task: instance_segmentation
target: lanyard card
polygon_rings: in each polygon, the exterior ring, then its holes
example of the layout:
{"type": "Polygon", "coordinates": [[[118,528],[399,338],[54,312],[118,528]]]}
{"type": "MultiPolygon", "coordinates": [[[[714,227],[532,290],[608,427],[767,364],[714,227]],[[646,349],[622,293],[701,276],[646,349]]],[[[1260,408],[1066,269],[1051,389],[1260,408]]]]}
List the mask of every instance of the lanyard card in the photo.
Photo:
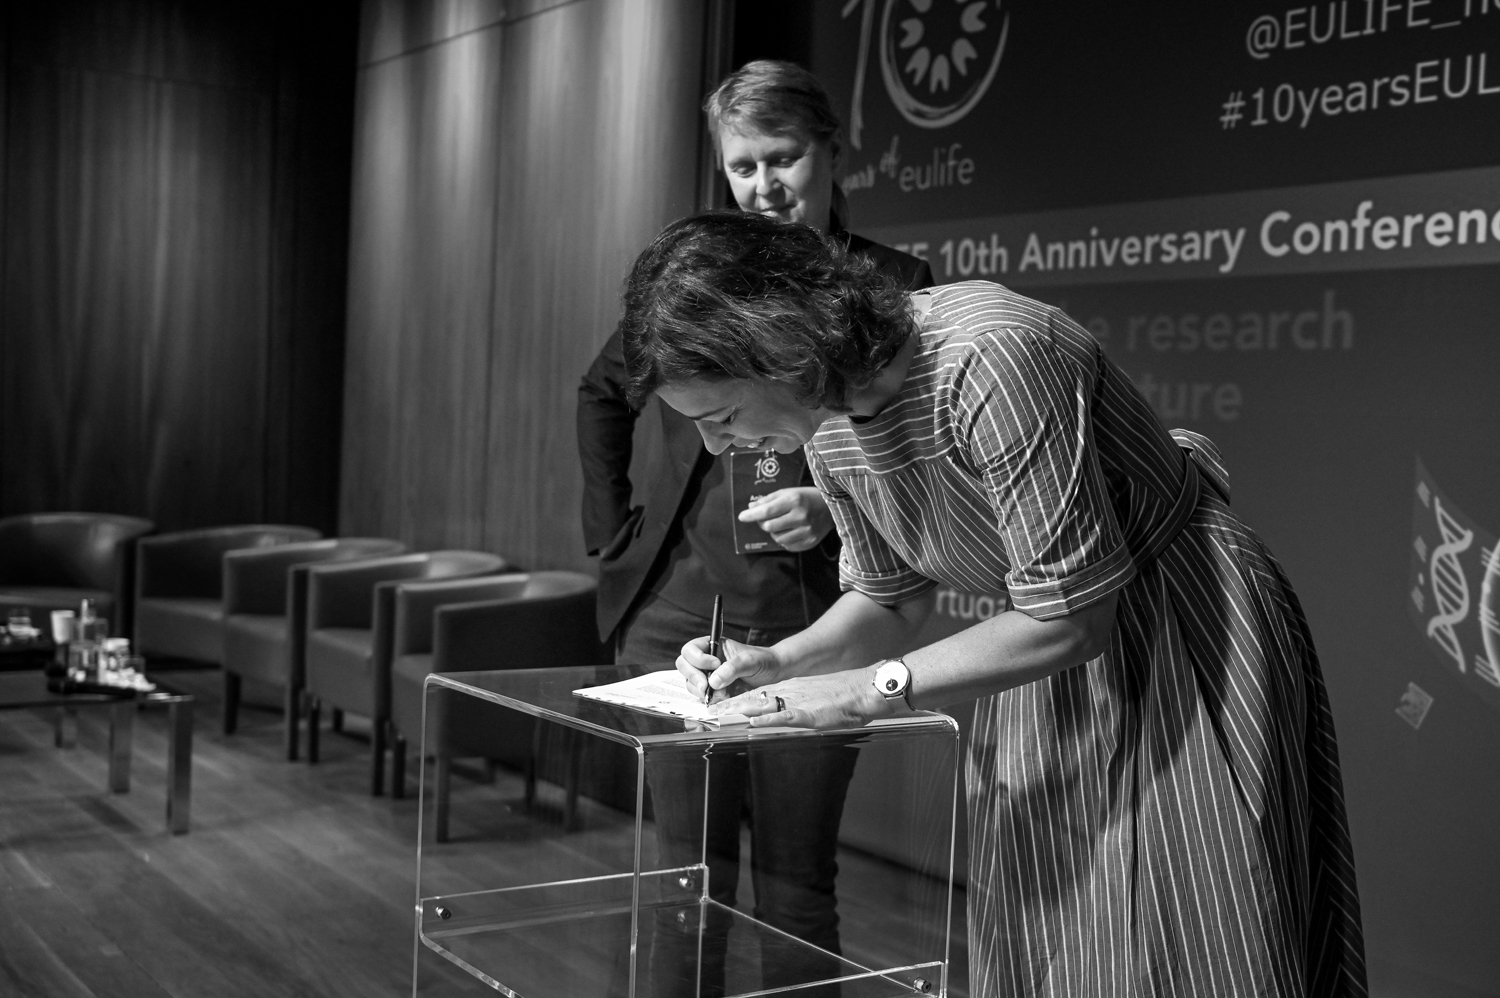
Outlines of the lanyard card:
{"type": "Polygon", "coordinates": [[[800,484],[805,458],[800,451],[787,455],[778,454],[774,451],[733,451],[729,451],[730,471],[731,523],[736,554],[766,553],[786,550],[757,523],[740,522],[737,515],[748,508],[752,501],[784,488],[796,487],[800,484]]]}

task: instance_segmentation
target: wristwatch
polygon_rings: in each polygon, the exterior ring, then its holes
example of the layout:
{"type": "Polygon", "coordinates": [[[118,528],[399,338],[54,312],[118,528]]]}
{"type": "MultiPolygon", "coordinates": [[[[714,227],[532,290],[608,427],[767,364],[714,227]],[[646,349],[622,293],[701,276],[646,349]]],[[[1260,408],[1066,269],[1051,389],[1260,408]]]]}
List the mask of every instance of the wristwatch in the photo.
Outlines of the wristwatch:
{"type": "Polygon", "coordinates": [[[879,694],[888,701],[901,700],[905,702],[907,707],[913,709],[909,699],[909,693],[911,682],[911,672],[902,657],[887,659],[878,665],[872,682],[879,694]]]}

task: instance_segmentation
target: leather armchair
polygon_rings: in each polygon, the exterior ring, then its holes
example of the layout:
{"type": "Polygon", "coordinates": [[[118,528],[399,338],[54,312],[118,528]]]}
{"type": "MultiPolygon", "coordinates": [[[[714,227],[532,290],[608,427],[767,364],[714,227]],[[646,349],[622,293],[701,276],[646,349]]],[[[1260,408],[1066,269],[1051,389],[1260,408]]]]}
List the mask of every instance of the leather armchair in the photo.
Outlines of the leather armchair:
{"type": "Polygon", "coordinates": [[[389,721],[391,645],[394,628],[396,584],[404,581],[470,578],[505,572],[508,563],[500,555],[471,551],[440,551],[400,555],[345,564],[325,564],[309,566],[305,680],[308,725],[307,752],[310,764],[318,761],[319,718],[324,703],[332,709],[332,728],[340,731],[343,711],[371,719],[371,783],[373,795],[383,794],[385,754],[389,721]]]}
{"type": "Polygon", "coordinates": [[[223,730],[226,735],[235,732],[242,680],[245,676],[283,688],[285,709],[285,746],[289,760],[297,758],[300,705],[302,696],[306,613],[307,569],[311,564],[388,556],[402,552],[405,546],[398,541],[375,538],[345,538],[286,544],[268,548],[231,551],[223,557],[223,655],[224,677],[223,730]]]}
{"type": "Polygon", "coordinates": [[[134,643],[140,654],[152,658],[182,659],[219,665],[223,662],[223,556],[232,550],[257,549],[318,539],[322,534],[308,527],[269,524],[221,526],[145,537],[137,544],[134,643]]]}
{"type": "MultiPolygon", "coordinates": [[[[393,731],[393,796],[403,796],[407,739],[421,740],[424,681],[429,673],[599,664],[612,658],[597,637],[594,619],[597,584],[592,577],[574,572],[542,571],[451,582],[401,584],[396,587],[391,680],[391,719],[393,731]]],[[[429,714],[426,751],[434,754],[437,791],[436,831],[439,841],[446,841],[450,759],[455,756],[478,756],[517,765],[533,773],[535,725],[528,720],[505,729],[495,729],[493,715],[466,697],[441,698],[441,708],[429,714]]]]}
{"type": "Polygon", "coordinates": [[[155,528],[149,520],[110,514],[66,512],[27,514],[0,519],[0,608],[25,608],[33,614],[33,623],[45,632],[49,624],[40,618],[55,609],[77,609],[82,599],[92,600],[100,616],[110,619],[112,634],[129,635],[131,618],[130,583],[137,539],[155,528]]]}

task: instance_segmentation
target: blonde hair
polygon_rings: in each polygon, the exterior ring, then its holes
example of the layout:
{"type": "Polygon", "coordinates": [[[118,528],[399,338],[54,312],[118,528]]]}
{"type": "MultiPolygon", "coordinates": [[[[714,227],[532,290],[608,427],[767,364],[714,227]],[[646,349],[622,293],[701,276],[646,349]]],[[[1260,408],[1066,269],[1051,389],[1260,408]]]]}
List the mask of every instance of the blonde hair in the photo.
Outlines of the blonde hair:
{"type": "MultiPolygon", "coordinates": [[[[706,98],[703,105],[716,151],[722,156],[720,136],[723,129],[740,130],[751,129],[770,136],[799,133],[828,144],[836,165],[840,154],[843,124],[833,107],[828,94],[814,74],[796,64],[779,60],[754,60],[746,64],[723,80],[706,98]]],[[[848,218],[847,200],[836,179],[833,184],[830,223],[834,229],[846,229],[848,218]]]]}

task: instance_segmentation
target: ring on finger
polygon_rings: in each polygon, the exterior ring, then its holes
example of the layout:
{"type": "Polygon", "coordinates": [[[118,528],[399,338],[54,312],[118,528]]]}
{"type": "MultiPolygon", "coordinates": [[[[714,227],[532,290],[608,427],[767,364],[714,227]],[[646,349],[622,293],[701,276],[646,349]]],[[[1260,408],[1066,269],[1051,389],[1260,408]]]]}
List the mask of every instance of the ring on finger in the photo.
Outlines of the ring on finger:
{"type": "Polygon", "coordinates": [[[775,696],[776,706],[776,710],[778,713],[786,710],[784,699],[780,696],[775,696]]]}

